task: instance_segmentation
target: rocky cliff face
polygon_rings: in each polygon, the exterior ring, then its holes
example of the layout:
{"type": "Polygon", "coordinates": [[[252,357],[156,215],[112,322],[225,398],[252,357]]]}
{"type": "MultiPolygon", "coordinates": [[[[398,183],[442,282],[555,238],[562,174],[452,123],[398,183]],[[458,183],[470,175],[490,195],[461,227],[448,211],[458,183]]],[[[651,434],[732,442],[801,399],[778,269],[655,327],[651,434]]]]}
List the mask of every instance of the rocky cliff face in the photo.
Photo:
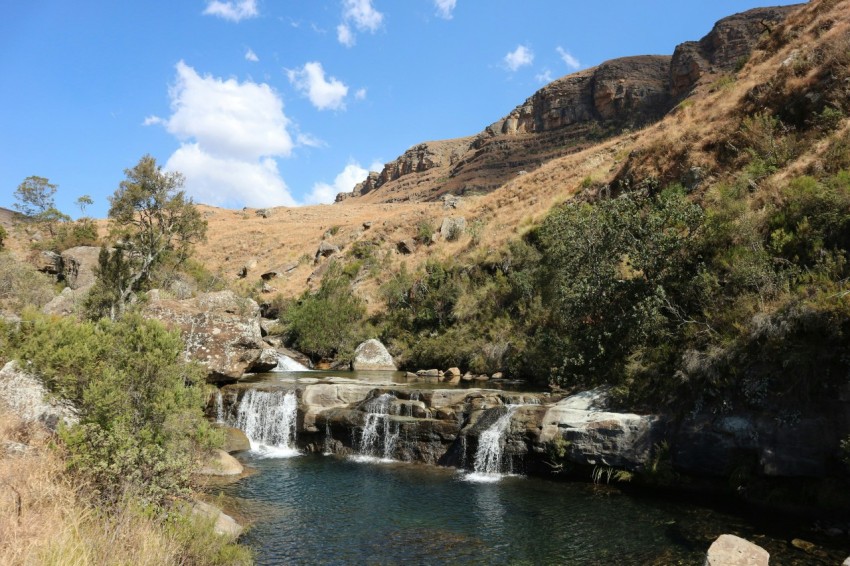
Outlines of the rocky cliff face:
{"type": "Polygon", "coordinates": [[[490,192],[518,174],[535,169],[547,161],[582,149],[607,137],[659,120],[705,76],[732,72],[745,61],[762,33],[783,19],[798,6],[755,9],[720,20],[703,39],[679,45],[672,56],[639,56],[616,59],[556,80],[537,92],[503,118],[473,137],[419,144],[385,165],[381,172],[374,172],[350,193],[339,193],[337,203],[352,197],[365,197],[376,202],[438,200],[444,193],[461,194],[490,192]]]}

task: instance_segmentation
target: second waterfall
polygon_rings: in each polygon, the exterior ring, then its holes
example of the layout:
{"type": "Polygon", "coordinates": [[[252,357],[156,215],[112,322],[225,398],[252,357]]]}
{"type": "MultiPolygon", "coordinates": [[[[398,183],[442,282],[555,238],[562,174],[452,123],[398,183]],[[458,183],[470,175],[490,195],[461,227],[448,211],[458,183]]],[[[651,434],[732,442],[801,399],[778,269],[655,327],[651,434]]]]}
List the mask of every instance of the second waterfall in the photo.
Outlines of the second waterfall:
{"type": "Polygon", "coordinates": [[[236,427],[244,431],[251,443],[252,450],[274,457],[287,457],[299,454],[295,446],[297,414],[297,397],[294,391],[265,392],[252,389],[245,393],[237,409],[236,427]]]}

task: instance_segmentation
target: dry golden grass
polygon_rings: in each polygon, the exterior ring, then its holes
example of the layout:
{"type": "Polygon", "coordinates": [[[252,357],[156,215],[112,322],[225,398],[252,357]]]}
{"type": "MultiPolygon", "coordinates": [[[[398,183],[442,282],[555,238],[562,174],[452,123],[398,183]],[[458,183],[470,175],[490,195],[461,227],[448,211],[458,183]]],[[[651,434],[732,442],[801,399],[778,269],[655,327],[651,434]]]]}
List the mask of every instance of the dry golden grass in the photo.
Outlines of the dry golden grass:
{"type": "Polygon", "coordinates": [[[23,423],[8,411],[2,410],[0,415],[0,564],[11,566],[22,565],[92,566],[107,565],[164,565],[181,563],[181,547],[176,541],[165,535],[160,526],[140,513],[127,509],[108,515],[83,503],[76,487],[64,473],[64,463],[58,452],[51,447],[52,436],[40,425],[23,423]],[[25,452],[17,453],[9,443],[28,445],[25,452]]]}

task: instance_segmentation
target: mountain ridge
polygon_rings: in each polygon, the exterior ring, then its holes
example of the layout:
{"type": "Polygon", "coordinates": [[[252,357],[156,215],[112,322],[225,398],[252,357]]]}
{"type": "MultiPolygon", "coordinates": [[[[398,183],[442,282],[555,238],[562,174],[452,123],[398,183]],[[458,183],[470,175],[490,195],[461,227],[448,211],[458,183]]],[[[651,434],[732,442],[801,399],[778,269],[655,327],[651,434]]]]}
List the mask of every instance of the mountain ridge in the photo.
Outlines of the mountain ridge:
{"type": "Polygon", "coordinates": [[[675,47],[672,55],[639,55],[617,58],[557,79],[536,92],[506,115],[473,136],[417,143],[378,172],[372,172],[350,192],[338,193],[337,204],[354,197],[371,202],[434,201],[447,194],[458,195],[490,193],[513,177],[537,168],[547,161],[573,153],[622,133],[656,122],[673,109],[701,81],[718,74],[731,72],[743,65],[762,33],[771,29],[802,4],[757,8],[722,18],[701,40],[685,42],[675,47]]]}

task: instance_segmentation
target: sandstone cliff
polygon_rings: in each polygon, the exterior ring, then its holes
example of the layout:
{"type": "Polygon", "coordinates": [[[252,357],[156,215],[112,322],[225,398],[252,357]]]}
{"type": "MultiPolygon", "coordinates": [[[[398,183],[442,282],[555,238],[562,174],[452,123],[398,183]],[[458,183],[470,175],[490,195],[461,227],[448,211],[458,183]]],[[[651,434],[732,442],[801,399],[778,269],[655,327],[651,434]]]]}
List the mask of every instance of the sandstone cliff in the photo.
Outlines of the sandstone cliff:
{"type": "Polygon", "coordinates": [[[417,144],[383,167],[382,172],[373,172],[350,193],[339,193],[337,203],[354,196],[371,202],[434,201],[446,194],[477,194],[491,192],[515,176],[535,169],[550,160],[582,150],[599,141],[658,120],[668,112],[703,79],[721,74],[734,72],[746,59],[764,31],[769,30],[800,5],[755,9],[721,19],[702,40],[683,43],[676,48],[673,55],[638,56],[616,59],[553,81],[476,136],[417,144]]]}

